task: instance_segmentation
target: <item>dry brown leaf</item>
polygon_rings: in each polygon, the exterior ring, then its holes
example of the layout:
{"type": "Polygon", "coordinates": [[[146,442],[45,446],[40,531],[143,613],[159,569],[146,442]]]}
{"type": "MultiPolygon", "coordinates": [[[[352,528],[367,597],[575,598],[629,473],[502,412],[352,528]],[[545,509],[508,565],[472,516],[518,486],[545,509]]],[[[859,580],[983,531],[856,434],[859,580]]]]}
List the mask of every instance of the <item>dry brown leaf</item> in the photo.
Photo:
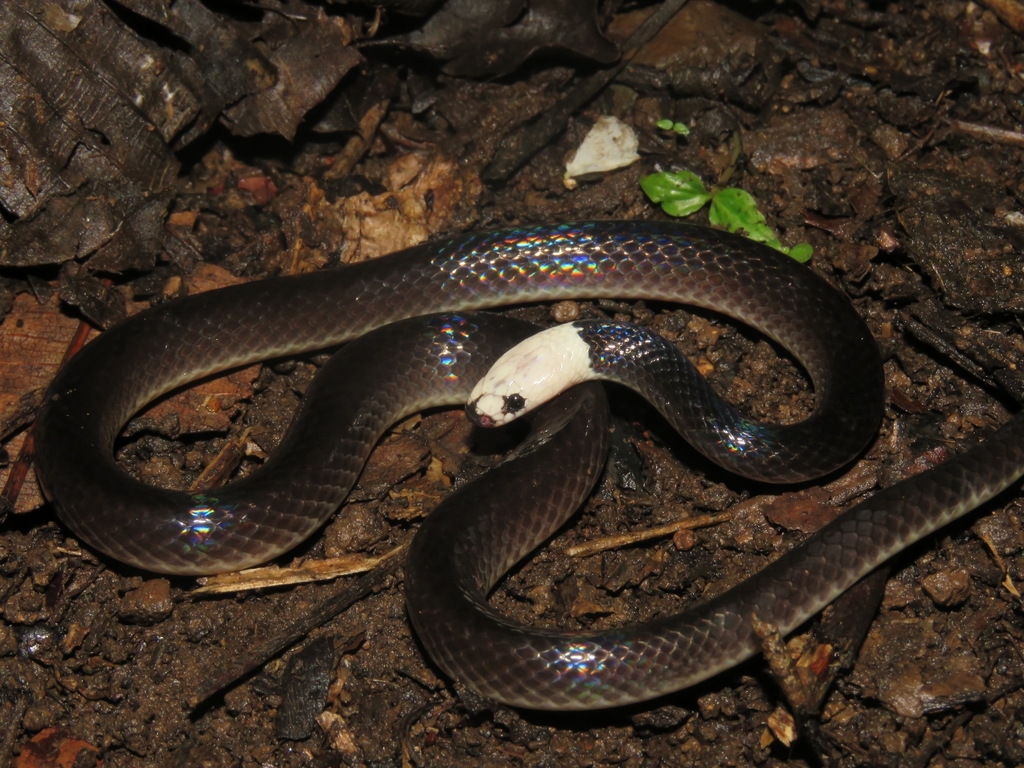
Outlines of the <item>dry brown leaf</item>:
{"type": "Polygon", "coordinates": [[[410,162],[407,157],[396,160],[397,167],[387,173],[388,179],[394,183],[409,182],[404,186],[375,196],[365,192],[345,199],[340,210],[345,235],[341,261],[348,263],[370,259],[425,242],[433,236],[458,229],[470,222],[468,215],[482,191],[482,185],[475,172],[467,171],[451,156],[435,155],[425,162],[421,171],[413,176],[410,172],[410,162]]]}
{"type": "Polygon", "coordinates": [[[14,762],[15,768],[71,768],[82,763],[99,767],[103,765],[99,747],[76,738],[70,732],[56,728],[48,728],[40,732],[22,747],[19,755],[14,762]],[[88,761],[79,759],[80,754],[84,751],[92,754],[88,761]]]}
{"type": "MultiPolygon", "coordinates": [[[[22,294],[16,298],[13,309],[0,323],[0,412],[30,390],[47,387],[55,374],[79,321],[63,312],[56,296],[42,306],[32,295],[22,294]]],[[[252,395],[251,385],[258,373],[258,366],[251,366],[201,384],[162,402],[142,413],[142,424],[172,425],[175,434],[205,431],[222,431],[227,429],[239,401],[252,395]]],[[[188,280],[190,292],[197,293],[242,281],[224,269],[210,265],[201,265],[188,280]]],[[[34,475],[29,473],[15,506],[15,512],[25,512],[42,505],[43,499],[34,475]]],[[[5,446],[12,457],[18,455],[25,436],[21,433],[5,446]]],[[[6,482],[7,468],[0,470],[0,483],[6,482]]]]}
{"type": "MultiPolygon", "coordinates": [[[[42,305],[30,294],[21,294],[15,300],[12,310],[0,323],[0,412],[10,406],[28,391],[47,386],[58,368],[69,342],[78,326],[77,320],[59,312],[59,301],[55,296],[42,305]]],[[[15,507],[16,513],[33,509],[43,502],[33,473],[29,473],[15,507]]],[[[5,445],[12,458],[20,452],[24,437],[24,432],[5,445]]],[[[7,480],[8,468],[0,469],[0,485],[7,480]]]]}

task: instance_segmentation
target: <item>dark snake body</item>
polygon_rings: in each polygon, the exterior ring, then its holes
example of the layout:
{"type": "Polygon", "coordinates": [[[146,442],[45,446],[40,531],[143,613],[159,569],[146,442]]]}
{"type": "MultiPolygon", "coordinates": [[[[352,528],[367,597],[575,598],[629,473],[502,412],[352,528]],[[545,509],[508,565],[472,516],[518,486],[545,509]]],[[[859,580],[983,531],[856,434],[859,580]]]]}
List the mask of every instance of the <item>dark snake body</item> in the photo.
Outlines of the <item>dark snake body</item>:
{"type": "Polygon", "coordinates": [[[886,560],[991,498],[1024,475],[1024,417],[1018,415],[984,443],[934,468],[883,490],[849,510],[746,581],[720,595],[683,612],[616,629],[581,632],[548,631],[518,625],[490,609],[485,598],[504,571],[564,523],[552,510],[577,507],[603,465],[595,434],[603,428],[600,390],[583,391],[577,386],[572,403],[555,402],[551,407],[586,411],[536,451],[519,460],[528,466],[501,465],[477,482],[456,491],[432,512],[414,538],[406,568],[406,598],[417,634],[433,659],[450,675],[482,695],[510,705],[536,709],[569,710],[607,708],[650,699],[695,685],[761,652],[752,624],[754,616],[786,633],[800,626],[886,560]],[[563,452],[583,456],[590,463],[568,480],[558,458],[563,452]],[[510,498],[525,509],[541,510],[531,515],[528,524],[507,514],[510,498]]]}
{"type": "MultiPolygon", "coordinates": [[[[782,454],[761,456],[755,476],[787,480],[828,472],[846,462],[875,430],[883,391],[877,350],[864,324],[845,300],[807,269],[770,249],[721,232],[671,223],[598,222],[463,236],[333,271],[244,284],[156,307],[108,330],[65,366],[53,381],[37,424],[38,473],[60,516],[83,541],[116,558],[149,570],[176,573],[208,573],[252,566],[291,548],[322,524],[345,498],[373,444],[393,418],[465,397],[483,359],[501,352],[509,343],[503,331],[469,339],[473,319],[457,316],[434,321],[423,334],[434,351],[388,369],[403,354],[384,351],[379,338],[349,345],[328,365],[360,368],[342,400],[376,394],[375,405],[356,408],[347,427],[332,423],[345,406],[310,416],[312,436],[287,435],[278,453],[257,474],[209,494],[197,495],[151,488],[121,473],[112,459],[114,440],[127,419],[148,401],[203,376],[251,362],[333,346],[400,319],[445,310],[466,310],[541,300],[603,297],[673,301],[711,308],[746,322],[782,344],[805,366],[814,383],[818,401],[809,428],[808,466],[792,471],[782,454]],[[472,362],[471,346],[485,353],[472,362]]],[[[408,575],[413,619],[429,650],[446,670],[488,696],[526,707],[608,707],[682,688],[751,655],[749,616],[754,613],[787,631],[816,611],[881,561],[1004,488],[1022,473],[1024,420],[1018,417],[986,444],[934,471],[897,485],[847,514],[755,578],[697,611],[612,633],[564,638],[516,628],[477,609],[466,631],[459,598],[482,599],[509,553],[528,551],[552,529],[547,510],[525,524],[530,534],[499,534],[516,539],[491,556],[495,526],[464,521],[435,537],[433,517],[418,537],[439,555],[425,577],[414,552],[408,575]],[[434,588],[465,587],[439,600],[434,588]]],[[[593,467],[567,482],[565,469],[546,479],[523,477],[512,462],[500,468],[522,489],[501,498],[525,499],[527,487],[560,504],[584,495],[596,477],[593,467]]],[[[598,417],[588,412],[533,452],[578,450],[598,417]]],[[[716,459],[743,472],[736,446],[727,446],[716,459]]],[[[592,410],[593,389],[574,397],[585,412],[592,410]]]]}

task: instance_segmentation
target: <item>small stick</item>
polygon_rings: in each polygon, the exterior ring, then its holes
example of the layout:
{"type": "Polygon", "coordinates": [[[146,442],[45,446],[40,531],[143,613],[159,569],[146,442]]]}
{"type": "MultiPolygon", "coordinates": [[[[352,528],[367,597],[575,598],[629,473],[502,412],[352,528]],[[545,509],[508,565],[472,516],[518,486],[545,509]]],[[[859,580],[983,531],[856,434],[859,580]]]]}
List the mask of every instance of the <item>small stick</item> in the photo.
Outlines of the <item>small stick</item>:
{"type": "Polygon", "coordinates": [[[324,560],[310,560],[293,567],[270,566],[257,568],[200,579],[200,586],[191,591],[191,595],[204,595],[272,588],[314,581],[324,581],[369,571],[404,551],[405,546],[399,546],[379,556],[372,557],[361,554],[352,554],[324,560]]]}
{"type": "Polygon", "coordinates": [[[950,125],[953,129],[971,136],[994,143],[1020,147],[1024,147],[1024,133],[998,128],[991,126],[957,120],[951,120],[950,125]]]}
{"type": "Polygon", "coordinates": [[[618,535],[599,538],[582,544],[567,548],[565,554],[575,557],[583,557],[603,551],[630,545],[641,541],[673,534],[680,530],[711,526],[730,520],[732,516],[732,512],[727,512],[716,515],[702,515],[651,528],[618,535]]]}

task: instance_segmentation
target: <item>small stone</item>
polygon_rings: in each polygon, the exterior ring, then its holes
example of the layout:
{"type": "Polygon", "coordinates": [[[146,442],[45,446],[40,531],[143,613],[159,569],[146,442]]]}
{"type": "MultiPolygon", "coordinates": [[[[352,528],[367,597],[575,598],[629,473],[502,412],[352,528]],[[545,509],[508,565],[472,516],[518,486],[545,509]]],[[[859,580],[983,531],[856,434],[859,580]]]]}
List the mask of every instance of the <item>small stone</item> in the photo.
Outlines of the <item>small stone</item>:
{"type": "Polygon", "coordinates": [[[888,159],[893,160],[903,155],[910,146],[910,138],[891,125],[883,124],[876,128],[871,134],[872,139],[883,151],[888,159]]]}
{"type": "Polygon", "coordinates": [[[672,541],[676,549],[680,551],[689,551],[696,545],[696,536],[693,530],[684,528],[675,532],[672,541]]]}
{"type": "Polygon", "coordinates": [[[971,591],[970,576],[964,568],[950,571],[941,571],[927,576],[922,583],[923,589],[939,607],[947,608],[956,606],[966,601],[971,591]]]}
{"type": "Polygon", "coordinates": [[[551,313],[552,317],[556,322],[561,323],[572,322],[578,319],[580,315],[580,308],[578,302],[565,300],[558,302],[551,307],[551,313]]]}
{"type": "Polygon", "coordinates": [[[170,593],[170,585],[168,579],[158,578],[145,582],[139,587],[125,594],[122,600],[119,615],[125,621],[136,624],[149,625],[165,619],[170,615],[173,609],[173,603],[170,593]]]}
{"type": "Polygon", "coordinates": [[[721,698],[719,694],[712,693],[701,697],[697,700],[697,703],[701,717],[707,720],[716,718],[719,714],[721,710],[721,698]]]}

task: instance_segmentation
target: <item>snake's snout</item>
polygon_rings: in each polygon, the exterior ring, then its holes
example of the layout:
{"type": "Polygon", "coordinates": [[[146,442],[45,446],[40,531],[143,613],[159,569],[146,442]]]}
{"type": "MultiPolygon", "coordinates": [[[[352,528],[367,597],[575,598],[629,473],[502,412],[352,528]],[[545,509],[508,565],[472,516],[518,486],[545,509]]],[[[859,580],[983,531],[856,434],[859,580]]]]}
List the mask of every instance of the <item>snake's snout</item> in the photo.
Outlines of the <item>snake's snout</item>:
{"type": "Polygon", "coordinates": [[[470,421],[477,426],[484,428],[492,428],[498,424],[493,417],[483,411],[479,405],[479,398],[466,404],[465,412],[470,421]]]}

